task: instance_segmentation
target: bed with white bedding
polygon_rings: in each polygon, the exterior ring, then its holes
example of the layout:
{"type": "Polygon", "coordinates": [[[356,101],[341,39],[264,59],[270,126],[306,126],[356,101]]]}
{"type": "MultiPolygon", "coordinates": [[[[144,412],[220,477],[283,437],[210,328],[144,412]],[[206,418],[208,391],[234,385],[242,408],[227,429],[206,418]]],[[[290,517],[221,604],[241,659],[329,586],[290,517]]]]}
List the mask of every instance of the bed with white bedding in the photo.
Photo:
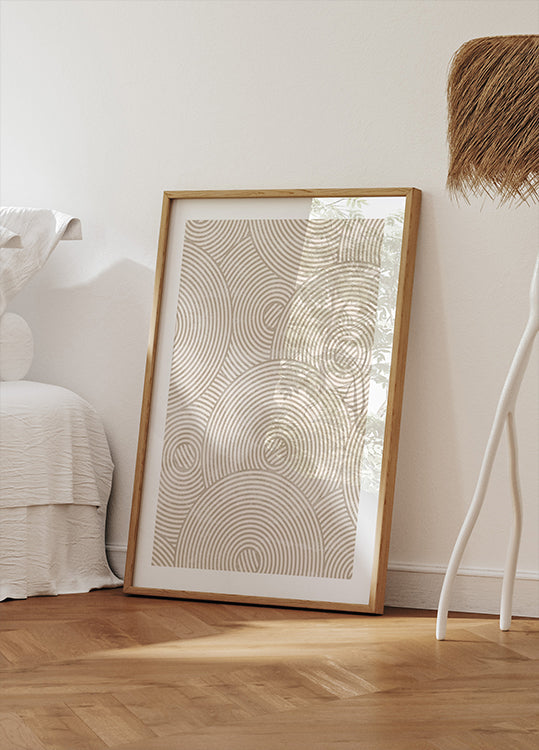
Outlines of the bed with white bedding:
{"type": "Polygon", "coordinates": [[[0,383],[0,600],[38,595],[85,592],[95,588],[118,586],[122,583],[109,568],[105,551],[105,521],[112,480],[113,466],[103,425],[95,410],[83,399],[66,388],[20,380],[0,383]]]}

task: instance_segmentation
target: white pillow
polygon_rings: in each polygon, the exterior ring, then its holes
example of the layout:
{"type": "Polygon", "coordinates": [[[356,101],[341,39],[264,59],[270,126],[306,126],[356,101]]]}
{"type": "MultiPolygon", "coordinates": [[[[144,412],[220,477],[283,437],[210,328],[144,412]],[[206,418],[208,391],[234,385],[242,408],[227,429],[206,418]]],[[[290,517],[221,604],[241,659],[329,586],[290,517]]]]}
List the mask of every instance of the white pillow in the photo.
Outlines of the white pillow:
{"type": "Polygon", "coordinates": [[[34,350],[32,332],[26,321],[20,316],[14,313],[9,312],[0,316],[0,381],[13,381],[23,379],[28,372],[32,363],[34,350]]]}

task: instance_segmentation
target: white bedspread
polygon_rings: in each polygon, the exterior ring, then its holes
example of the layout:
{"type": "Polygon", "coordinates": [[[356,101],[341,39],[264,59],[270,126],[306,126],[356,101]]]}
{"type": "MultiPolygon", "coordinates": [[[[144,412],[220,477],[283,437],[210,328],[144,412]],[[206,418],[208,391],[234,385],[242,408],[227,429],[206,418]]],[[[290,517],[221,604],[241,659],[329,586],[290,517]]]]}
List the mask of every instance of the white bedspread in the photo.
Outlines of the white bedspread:
{"type": "Polygon", "coordinates": [[[0,382],[0,505],[4,508],[56,504],[74,504],[106,506],[111,488],[113,466],[107,441],[100,418],[89,404],[74,393],[61,387],[27,381],[0,382]]]}
{"type": "Polygon", "coordinates": [[[0,599],[21,598],[38,594],[76,593],[104,586],[118,586],[122,582],[110,571],[105,552],[105,519],[112,480],[113,466],[107,441],[101,421],[94,409],[80,397],[65,388],[26,381],[0,382],[0,599]]]}
{"type": "Polygon", "coordinates": [[[86,592],[92,589],[121,586],[122,581],[110,571],[105,552],[104,537],[106,510],[92,506],[70,505],[51,505],[0,509],[0,602],[7,598],[22,599],[31,596],[86,592]]]}

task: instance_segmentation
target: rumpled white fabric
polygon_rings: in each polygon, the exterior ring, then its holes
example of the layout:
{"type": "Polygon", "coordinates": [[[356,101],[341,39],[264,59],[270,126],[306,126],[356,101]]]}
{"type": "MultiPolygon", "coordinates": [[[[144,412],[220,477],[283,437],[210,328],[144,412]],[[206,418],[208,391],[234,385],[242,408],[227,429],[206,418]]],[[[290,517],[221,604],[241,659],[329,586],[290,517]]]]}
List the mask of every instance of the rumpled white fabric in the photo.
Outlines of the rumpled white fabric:
{"type": "Polygon", "coordinates": [[[21,380],[0,383],[0,505],[5,508],[55,504],[76,504],[102,507],[107,505],[112,482],[113,464],[101,420],[93,408],[78,395],[62,387],[21,380]]]}
{"type": "Polygon", "coordinates": [[[55,210],[18,207],[0,207],[0,226],[2,230],[0,236],[0,316],[4,311],[8,303],[43,265],[60,240],[73,240],[82,238],[80,219],[55,210]]]}
{"type": "Polygon", "coordinates": [[[0,225],[0,248],[22,248],[22,244],[21,240],[20,235],[13,232],[6,227],[0,225]]]}
{"type": "Polygon", "coordinates": [[[7,599],[22,599],[32,596],[83,593],[92,589],[119,587],[123,582],[110,571],[106,556],[104,542],[106,511],[103,507],[72,505],[52,505],[6,508],[0,508],[0,601],[7,599]]]}
{"type": "Polygon", "coordinates": [[[105,433],[99,416],[86,401],[65,388],[27,381],[0,382],[0,599],[19,598],[41,594],[75,593],[105,586],[117,586],[122,583],[109,568],[105,551],[105,521],[112,480],[113,466],[105,433]]]}

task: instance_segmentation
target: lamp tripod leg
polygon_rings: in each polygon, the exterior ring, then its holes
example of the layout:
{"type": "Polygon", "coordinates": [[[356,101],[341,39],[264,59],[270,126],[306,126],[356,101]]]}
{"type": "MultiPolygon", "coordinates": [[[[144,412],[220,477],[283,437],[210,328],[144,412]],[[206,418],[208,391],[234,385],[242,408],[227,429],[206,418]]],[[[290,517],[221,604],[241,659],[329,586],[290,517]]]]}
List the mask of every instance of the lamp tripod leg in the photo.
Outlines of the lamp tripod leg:
{"type": "MultiPolygon", "coordinates": [[[[467,544],[476,522],[484,500],[493,464],[506,418],[508,422],[510,446],[514,513],[515,520],[506,563],[502,593],[500,628],[505,631],[510,626],[512,594],[520,539],[521,515],[521,501],[518,471],[516,442],[513,414],[517,396],[530,356],[537,331],[537,317],[532,304],[532,311],[509,371],[500,399],[482,463],[476,489],[469,509],[462,526],[453,550],[445,576],[439,602],[436,629],[436,638],[443,641],[446,635],[447,619],[451,590],[467,544]]],[[[535,269],[533,289],[537,289],[538,262],[535,269]]]]}
{"type": "Polygon", "coordinates": [[[439,641],[445,639],[450,596],[455,579],[466,547],[480,512],[485,496],[493,464],[503,429],[506,414],[498,410],[491,432],[481,467],[477,485],[471,504],[463,523],[453,550],[444,579],[439,602],[436,629],[436,637],[439,641]]]}
{"type": "Polygon", "coordinates": [[[512,605],[514,584],[522,529],[522,498],[518,468],[518,455],[516,433],[513,413],[509,412],[507,416],[510,456],[512,493],[513,497],[513,521],[510,540],[508,548],[503,580],[500,611],[500,630],[505,631],[510,629],[512,614],[512,605]]]}

